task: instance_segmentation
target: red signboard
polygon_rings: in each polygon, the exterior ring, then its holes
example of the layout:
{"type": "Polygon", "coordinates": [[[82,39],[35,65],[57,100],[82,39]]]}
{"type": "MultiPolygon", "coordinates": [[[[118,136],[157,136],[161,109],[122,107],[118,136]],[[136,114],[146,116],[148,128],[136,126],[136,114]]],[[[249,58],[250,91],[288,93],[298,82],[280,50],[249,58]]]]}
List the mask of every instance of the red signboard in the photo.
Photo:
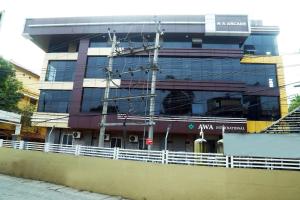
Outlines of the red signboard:
{"type": "Polygon", "coordinates": [[[153,140],[151,138],[147,138],[146,141],[147,146],[148,145],[152,145],[153,144],[153,140]]]}

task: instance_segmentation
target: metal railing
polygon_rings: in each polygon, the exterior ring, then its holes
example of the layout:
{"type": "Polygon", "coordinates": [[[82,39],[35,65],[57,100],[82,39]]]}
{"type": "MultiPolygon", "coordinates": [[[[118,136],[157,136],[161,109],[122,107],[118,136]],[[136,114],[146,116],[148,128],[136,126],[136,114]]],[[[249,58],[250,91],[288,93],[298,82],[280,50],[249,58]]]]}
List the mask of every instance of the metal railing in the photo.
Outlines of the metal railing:
{"type": "Polygon", "coordinates": [[[181,152],[167,151],[166,154],[166,163],[169,164],[181,164],[194,165],[213,166],[228,167],[228,157],[222,154],[214,153],[201,153],[185,152],[181,152]]]}
{"type": "Polygon", "coordinates": [[[55,153],[71,154],[78,156],[84,156],[99,157],[118,160],[129,160],[147,162],[166,164],[177,164],[188,165],[207,166],[216,167],[239,168],[271,169],[270,170],[276,169],[295,170],[300,170],[300,158],[296,159],[274,158],[255,157],[243,156],[228,156],[218,153],[195,153],[191,152],[161,151],[138,150],[132,149],[110,148],[104,148],[91,146],[73,145],[66,145],[47,143],[43,143],[19,141],[4,140],[0,139],[0,148],[3,147],[24,150],[39,151],[55,153]]]}
{"type": "Polygon", "coordinates": [[[277,158],[273,158],[253,157],[242,157],[232,156],[231,159],[231,167],[234,168],[252,168],[269,169],[273,170],[274,169],[283,169],[296,170],[300,170],[300,159],[291,159],[277,158]]]}

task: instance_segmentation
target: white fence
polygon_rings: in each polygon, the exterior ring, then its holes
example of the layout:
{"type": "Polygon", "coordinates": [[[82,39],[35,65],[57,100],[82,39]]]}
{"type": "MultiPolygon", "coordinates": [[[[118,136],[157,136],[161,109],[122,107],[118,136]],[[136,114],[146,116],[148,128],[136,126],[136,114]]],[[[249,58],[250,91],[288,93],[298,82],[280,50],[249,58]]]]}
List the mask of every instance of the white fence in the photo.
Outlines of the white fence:
{"type": "Polygon", "coordinates": [[[229,165],[233,168],[253,168],[272,169],[270,170],[277,169],[283,169],[296,170],[300,170],[300,159],[290,159],[276,158],[272,158],[252,157],[239,157],[235,156],[234,158],[232,155],[231,160],[231,165],[229,165]]]}
{"type": "Polygon", "coordinates": [[[86,156],[99,157],[111,159],[129,160],[167,164],[174,164],[193,165],[217,167],[246,168],[269,169],[273,170],[274,169],[300,170],[300,159],[265,158],[261,157],[249,157],[227,156],[216,153],[201,153],[185,152],[163,151],[133,150],[135,149],[107,148],[103,148],[90,146],[72,145],[67,145],[44,143],[5,140],[0,139],[0,147],[12,148],[16,149],[48,152],[57,153],[72,154],[78,156],[86,156]]]}

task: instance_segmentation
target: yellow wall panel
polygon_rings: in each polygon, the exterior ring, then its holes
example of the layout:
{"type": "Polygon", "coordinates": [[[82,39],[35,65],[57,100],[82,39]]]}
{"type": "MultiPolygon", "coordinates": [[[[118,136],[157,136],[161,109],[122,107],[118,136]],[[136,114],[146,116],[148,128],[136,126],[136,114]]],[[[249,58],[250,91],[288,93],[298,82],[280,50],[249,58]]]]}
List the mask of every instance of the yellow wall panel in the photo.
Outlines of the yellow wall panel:
{"type": "Polygon", "coordinates": [[[254,133],[259,132],[266,128],[274,122],[270,121],[247,121],[247,132],[250,133],[254,133]]]}

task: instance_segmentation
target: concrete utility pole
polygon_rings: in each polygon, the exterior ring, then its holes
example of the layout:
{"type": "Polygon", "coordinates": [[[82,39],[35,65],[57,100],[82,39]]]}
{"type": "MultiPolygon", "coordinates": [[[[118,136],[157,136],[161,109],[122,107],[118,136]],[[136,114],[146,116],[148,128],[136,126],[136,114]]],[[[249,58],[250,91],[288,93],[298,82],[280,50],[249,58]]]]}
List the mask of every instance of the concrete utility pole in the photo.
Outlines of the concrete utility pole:
{"type": "Polygon", "coordinates": [[[105,127],[107,117],[108,103],[110,103],[106,100],[109,98],[110,85],[111,79],[111,75],[113,63],[113,59],[117,43],[115,32],[113,35],[111,51],[110,53],[108,66],[107,70],[106,85],[105,89],[103,105],[101,122],[100,124],[99,143],[99,147],[104,147],[104,137],[105,131],[106,125],[105,127]]]}
{"type": "MultiPolygon", "coordinates": [[[[155,98],[156,80],[156,76],[158,68],[157,66],[158,54],[160,35],[162,34],[160,30],[160,23],[157,29],[155,41],[155,46],[149,46],[140,48],[132,49],[125,49],[121,51],[116,51],[117,44],[116,35],[114,34],[112,40],[110,35],[109,35],[112,42],[111,52],[109,58],[109,64],[107,68],[107,72],[106,85],[103,101],[102,116],[100,125],[99,140],[99,147],[104,147],[104,137],[106,126],[135,126],[146,125],[150,126],[149,129],[149,138],[153,139],[153,128],[154,124],[155,98]],[[123,97],[109,98],[110,85],[113,61],[113,57],[118,56],[134,55],[141,52],[146,52],[154,50],[153,63],[151,68],[152,72],[151,93],[150,95],[143,95],[123,97]],[[141,98],[150,97],[149,120],[149,122],[143,123],[129,122],[128,124],[126,121],[123,123],[106,123],[107,116],[108,102],[114,100],[128,99],[127,100],[134,98],[141,98]]],[[[147,149],[151,149],[151,145],[149,145],[147,149]]],[[[139,71],[141,70],[136,70],[139,71]]]]}
{"type": "MultiPolygon", "coordinates": [[[[160,28],[160,24],[159,22],[156,34],[155,43],[154,55],[153,60],[152,74],[151,87],[150,107],[149,110],[149,125],[150,123],[148,134],[148,138],[152,140],[153,142],[153,135],[154,127],[155,121],[154,123],[155,105],[155,99],[156,85],[156,81],[158,66],[157,67],[158,59],[158,51],[160,47],[159,42],[161,33],[160,28]]],[[[148,150],[151,150],[152,148],[152,144],[150,145],[148,145],[148,150]]]]}

